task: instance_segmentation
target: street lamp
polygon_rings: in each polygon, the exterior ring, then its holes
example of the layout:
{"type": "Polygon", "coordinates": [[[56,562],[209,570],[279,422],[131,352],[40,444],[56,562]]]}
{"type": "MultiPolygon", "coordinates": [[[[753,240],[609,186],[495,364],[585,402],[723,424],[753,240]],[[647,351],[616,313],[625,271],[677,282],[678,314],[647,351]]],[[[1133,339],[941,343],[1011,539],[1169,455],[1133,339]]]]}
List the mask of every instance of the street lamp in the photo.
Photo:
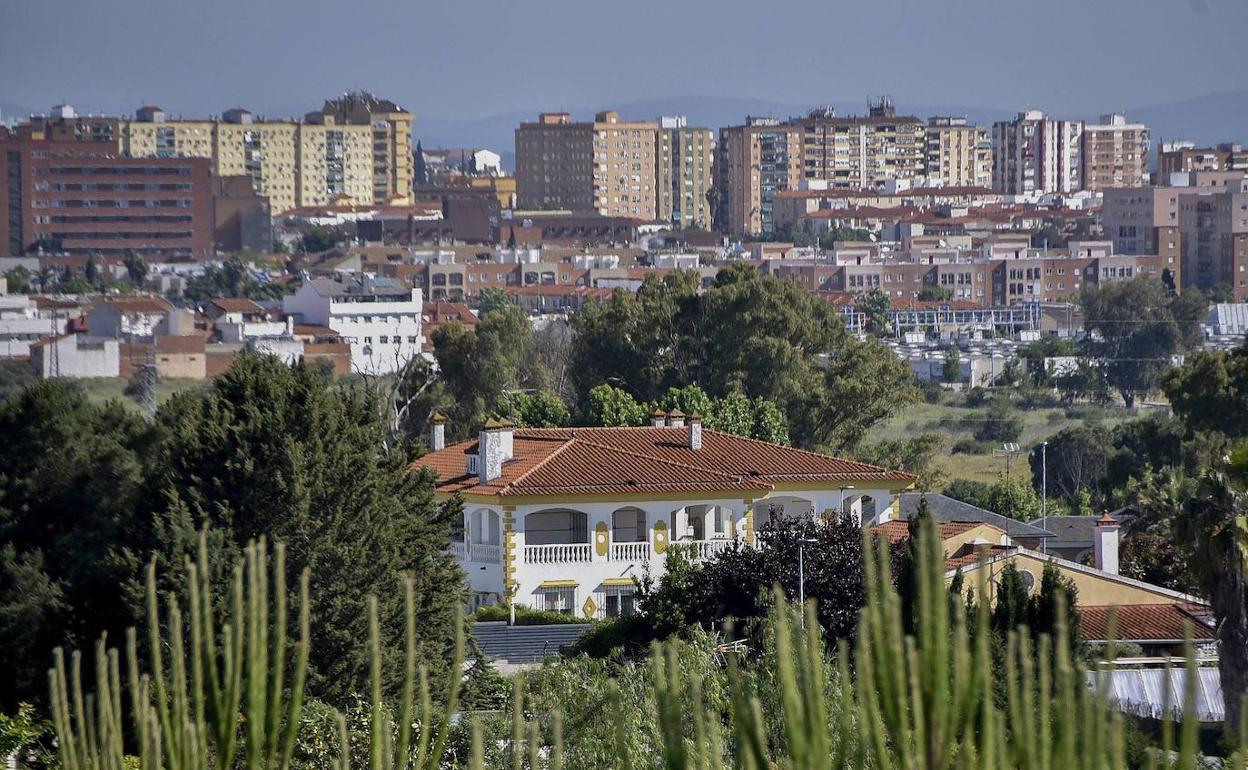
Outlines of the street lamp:
{"type": "Polygon", "coordinates": [[[815,538],[803,537],[798,539],[799,551],[799,608],[801,627],[805,630],[805,603],[804,580],[804,548],[805,544],[818,542],[815,538]]]}
{"type": "Polygon", "coordinates": [[[845,490],[854,490],[856,487],[852,485],[839,486],[840,496],[840,511],[843,516],[845,513],[845,490]]]}
{"type": "MultiPolygon", "coordinates": [[[[1043,441],[1041,446],[1042,450],[1042,529],[1047,529],[1047,441],[1043,441]]],[[[1047,537],[1041,537],[1041,550],[1042,554],[1047,554],[1047,537]]]]}

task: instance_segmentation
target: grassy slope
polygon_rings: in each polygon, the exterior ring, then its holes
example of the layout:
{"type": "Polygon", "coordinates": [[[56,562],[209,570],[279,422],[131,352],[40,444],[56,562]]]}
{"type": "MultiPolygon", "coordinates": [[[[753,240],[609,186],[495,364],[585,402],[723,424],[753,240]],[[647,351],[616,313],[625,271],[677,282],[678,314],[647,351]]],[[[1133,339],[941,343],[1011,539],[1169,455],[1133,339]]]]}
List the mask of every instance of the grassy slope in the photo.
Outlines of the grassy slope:
{"type": "MultiPolygon", "coordinates": [[[[962,478],[990,482],[999,477],[1005,470],[1005,458],[986,454],[952,454],[949,449],[960,439],[970,437],[974,426],[963,427],[959,422],[964,418],[983,419],[987,407],[968,408],[951,403],[932,404],[922,403],[907,408],[900,414],[871,432],[870,440],[910,438],[924,432],[933,432],[946,436],[946,444],[933,459],[933,466],[949,479],[962,478]]],[[[1086,420],[1068,418],[1063,408],[1044,408],[1018,411],[1024,422],[1024,432],[1019,441],[1021,453],[1012,463],[1012,476],[1024,479],[1030,477],[1025,453],[1045,438],[1067,427],[1083,424],[1086,420]]],[[[1136,415],[1116,407],[1105,412],[1102,423],[1111,426],[1136,415]]]]}

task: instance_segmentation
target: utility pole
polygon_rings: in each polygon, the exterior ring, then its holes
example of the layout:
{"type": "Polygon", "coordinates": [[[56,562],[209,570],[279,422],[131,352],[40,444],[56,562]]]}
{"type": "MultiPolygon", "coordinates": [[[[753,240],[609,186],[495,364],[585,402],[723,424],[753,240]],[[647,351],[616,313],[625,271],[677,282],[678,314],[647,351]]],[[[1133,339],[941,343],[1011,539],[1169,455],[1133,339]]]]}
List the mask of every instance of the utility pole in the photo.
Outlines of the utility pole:
{"type": "MultiPolygon", "coordinates": [[[[1042,529],[1047,529],[1047,441],[1043,441],[1041,446],[1042,452],[1042,529]]],[[[1041,550],[1042,554],[1047,554],[1047,545],[1046,538],[1041,537],[1041,550]]]]}

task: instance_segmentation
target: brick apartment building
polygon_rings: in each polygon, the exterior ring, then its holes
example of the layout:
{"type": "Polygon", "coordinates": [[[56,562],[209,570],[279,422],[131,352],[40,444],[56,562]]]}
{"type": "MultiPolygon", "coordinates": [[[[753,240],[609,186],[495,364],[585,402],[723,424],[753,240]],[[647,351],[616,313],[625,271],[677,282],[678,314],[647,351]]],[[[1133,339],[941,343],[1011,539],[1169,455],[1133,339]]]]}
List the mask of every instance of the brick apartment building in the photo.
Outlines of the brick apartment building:
{"type": "Polygon", "coordinates": [[[616,111],[598,112],[593,122],[574,122],[569,113],[541,113],[537,121],[522,123],[515,133],[516,189],[519,207],[529,209],[564,209],[575,213],[594,212],[604,216],[632,217],[649,221],[657,217],[657,167],[656,152],[658,123],[622,121],[616,111]]]}
{"type": "Polygon", "coordinates": [[[717,230],[737,235],[754,235],[774,231],[773,205],[777,192],[799,188],[802,177],[802,132],[800,127],[784,124],[773,118],[747,117],[744,125],[721,128],[714,172],[718,197],[715,221],[717,230]]]}
{"type": "Polygon", "coordinates": [[[1085,124],[1082,137],[1082,160],[1083,190],[1100,191],[1108,188],[1137,187],[1148,184],[1149,130],[1142,124],[1127,123],[1125,116],[1118,114],[1102,115],[1098,124],[1085,124]]]}
{"type": "Polygon", "coordinates": [[[0,130],[0,212],[0,252],[13,256],[41,249],[54,254],[120,256],[132,252],[152,261],[212,258],[218,249],[269,248],[271,242],[267,201],[235,178],[213,176],[208,158],[122,158],[108,143],[19,139],[0,130]]]}

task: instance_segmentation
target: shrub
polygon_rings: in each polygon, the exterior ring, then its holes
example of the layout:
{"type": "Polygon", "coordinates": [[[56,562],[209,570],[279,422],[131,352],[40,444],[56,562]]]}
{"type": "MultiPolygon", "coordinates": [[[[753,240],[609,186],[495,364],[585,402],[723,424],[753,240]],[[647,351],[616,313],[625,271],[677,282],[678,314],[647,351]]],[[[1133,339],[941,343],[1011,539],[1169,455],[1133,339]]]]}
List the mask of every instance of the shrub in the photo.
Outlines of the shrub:
{"type": "Polygon", "coordinates": [[[990,453],[993,447],[991,443],[977,440],[973,438],[962,438],[953,444],[950,450],[952,454],[961,454],[982,455],[990,453]]]}
{"type": "MultiPolygon", "coordinates": [[[[588,622],[583,618],[558,612],[533,609],[518,605],[515,608],[515,625],[521,626],[565,624],[574,624],[588,622]]],[[[473,617],[477,622],[510,621],[511,611],[508,605],[497,605],[479,608],[473,617]]]]}

